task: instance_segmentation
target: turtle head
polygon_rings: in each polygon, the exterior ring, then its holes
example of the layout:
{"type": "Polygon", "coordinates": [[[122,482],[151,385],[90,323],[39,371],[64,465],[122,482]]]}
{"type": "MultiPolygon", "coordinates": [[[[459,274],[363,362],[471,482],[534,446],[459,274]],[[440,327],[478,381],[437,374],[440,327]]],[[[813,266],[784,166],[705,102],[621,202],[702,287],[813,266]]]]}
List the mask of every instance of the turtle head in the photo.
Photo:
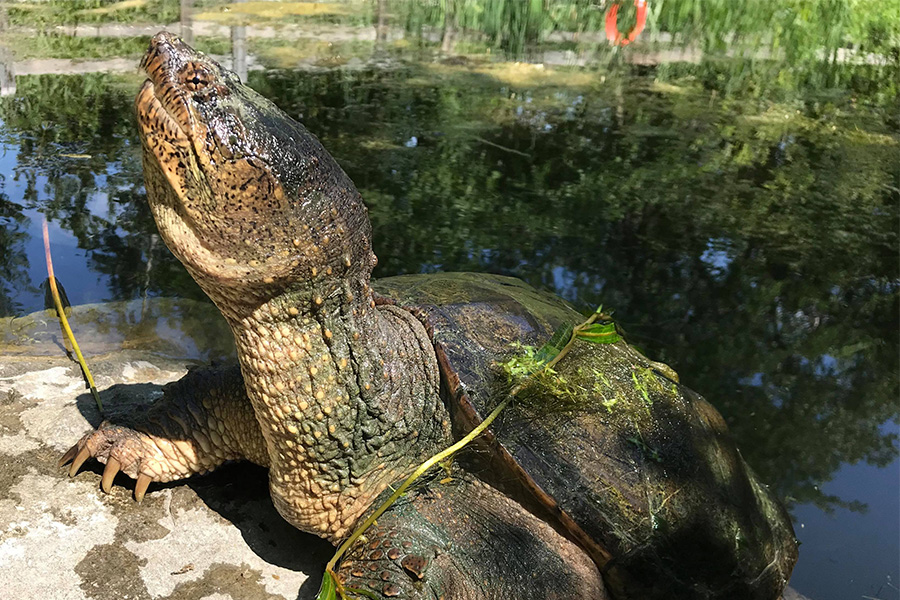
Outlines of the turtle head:
{"type": "Polygon", "coordinates": [[[232,299],[256,302],[281,293],[287,285],[301,285],[325,277],[367,281],[375,262],[367,212],[353,183],[312,133],[269,102],[242,84],[237,76],[171,34],[165,32],[155,35],[141,64],[148,76],[136,98],[136,114],[142,141],[147,195],[155,220],[167,245],[213,299],[224,292],[232,299]]]}

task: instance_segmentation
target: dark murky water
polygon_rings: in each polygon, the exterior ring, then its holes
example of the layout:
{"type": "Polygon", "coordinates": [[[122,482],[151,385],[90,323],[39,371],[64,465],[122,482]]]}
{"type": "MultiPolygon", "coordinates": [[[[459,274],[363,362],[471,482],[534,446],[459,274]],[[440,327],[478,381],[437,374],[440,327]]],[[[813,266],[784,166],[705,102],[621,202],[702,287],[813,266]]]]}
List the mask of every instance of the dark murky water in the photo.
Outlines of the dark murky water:
{"type": "MultiPolygon", "coordinates": [[[[899,597],[898,387],[900,162],[895,62],[884,65],[833,63],[814,77],[772,61],[728,58],[680,61],[640,47],[610,54],[566,44],[549,45],[527,55],[539,64],[511,62],[486,53],[483,41],[473,42],[466,57],[436,58],[436,45],[393,29],[386,41],[320,30],[281,45],[271,39],[249,40],[250,84],[316,133],[353,178],[370,207],[381,276],[442,270],[484,271],[518,276],[538,287],[553,290],[580,308],[611,307],[633,343],[680,372],[682,380],[708,397],[726,417],[746,459],[791,507],[802,552],[792,585],[815,600],[899,597]]],[[[38,74],[72,69],[26,58],[37,54],[85,56],[90,41],[27,43],[11,28],[12,66],[35,74],[18,75],[0,107],[0,316],[42,309],[45,269],[40,229],[42,214],[49,220],[56,272],[73,304],[154,296],[203,297],[159,239],[145,201],[131,102],[140,79],[136,73],[38,74]]],[[[229,39],[210,35],[198,38],[197,46],[217,54],[231,51],[229,39]]],[[[135,63],[143,38],[119,36],[120,52],[135,63]]]]}

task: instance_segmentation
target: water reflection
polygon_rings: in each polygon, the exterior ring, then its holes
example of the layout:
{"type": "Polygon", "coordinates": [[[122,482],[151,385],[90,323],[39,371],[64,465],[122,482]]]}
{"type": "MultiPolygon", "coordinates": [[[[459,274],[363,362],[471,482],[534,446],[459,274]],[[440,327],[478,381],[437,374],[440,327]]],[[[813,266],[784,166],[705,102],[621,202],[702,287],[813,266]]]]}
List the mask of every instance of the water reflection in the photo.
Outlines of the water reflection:
{"type": "MultiPolygon", "coordinates": [[[[707,395],[726,416],[748,462],[791,504],[815,504],[826,510],[860,509],[857,499],[875,494],[863,484],[837,493],[822,485],[848,464],[888,465],[897,458],[897,423],[900,269],[896,223],[900,206],[896,63],[831,61],[803,68],[816,54],[796,52],[793,69],[773,60],[711,58],[714,33],[694,31],[693,46],[638,46],[614,53],[602,46],[602,21],[575,26],[558,14],[556,31],[528,13],[520,31],[508,27],[518,6],[496,23],[475,22],[467,3],[450,2],[440,21],[423,5],[373,3],[364,25],[349,25],[333,16],[317,17],[317,42],[307,25],[290,21],[278,38],[266,37],[272,22],[195,20],[185,0],[180,1],[182,33],[216,55],[230,55],[252,86],[312,129],[348,171],[369,204],[380,262],[377,275],[444,270],[486,271],[519,276],[537,286],[554,290],[580,307],[611,306],[633,342],[678,370],[685,382],[707,395]],[[487,50],[527,54],[540,65],[487,58],[487,50]],[[586,68],[551,68],[552,63],[587,64],[586,68]],[[293,68],[252,70],[253,64],[293,68]]],[[[130,103],[139,75],[19,76],[15,95],[0,104],[3,155],[0,159],[0,315],[20,314],[40,308],[41,255],[35,243],[40,212],[48,216],[61,246],[72,248],[71,279],[58,272],[76,302],[168,296],[202,299],[200,291],[159,241],[144,198],[130,103]]],[[[675,29],[673,15],[660,14],[655,26],[654,40],[675,29]]]]}
{"type": "Polygon", "coordinates": [[[16,91],[16,82],[12,56],[7,48],[0,46],[0,97],[6,97],[15,95],[16,91]]]}
{"type": "MultiPolygon", "coordinates": [[[[235,360],[235,350],[227,324],[211,303],[177,298],[146,298],[141,300],[123,301],[73,306],[67,315],[74,325],[73,330],[82,352],[88,356],[131,350],[148,352],[159,357],[184,360],[222,361],[235,360]]],[[[54,356],[65,352],[66,343],[54,312],[47,310],[20,317],[0,318],[0,350],[6,356],[54,356]]]]}

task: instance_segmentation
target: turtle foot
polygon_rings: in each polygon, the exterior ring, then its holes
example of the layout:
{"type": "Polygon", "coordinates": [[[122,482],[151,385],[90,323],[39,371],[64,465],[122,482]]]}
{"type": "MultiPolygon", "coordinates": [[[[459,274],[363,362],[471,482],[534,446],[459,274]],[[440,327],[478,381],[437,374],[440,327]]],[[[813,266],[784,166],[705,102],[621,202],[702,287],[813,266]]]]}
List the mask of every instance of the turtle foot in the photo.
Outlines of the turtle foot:
{"type": "MultiPolygon", "coordinates": [[[[183,455],[178,457],[169,457],[150,435],[138,431],[104,422],[95,430],[85,435],[62,456],[58,465],[62,467],[71,461],[68,472],[70,477],[74,477],[89,458],[95,458],[105,466],[101,479],[101,489],[108,494],[119,471],[136,480],[134,495],[135,500],[139,502],[143,499],[150,483],[169,481],[178,477],[172,470],[173,458],[184,459],[183,455]]],[[[176,443],[168,442],[169,452],[176,447],[176,443]]]]}

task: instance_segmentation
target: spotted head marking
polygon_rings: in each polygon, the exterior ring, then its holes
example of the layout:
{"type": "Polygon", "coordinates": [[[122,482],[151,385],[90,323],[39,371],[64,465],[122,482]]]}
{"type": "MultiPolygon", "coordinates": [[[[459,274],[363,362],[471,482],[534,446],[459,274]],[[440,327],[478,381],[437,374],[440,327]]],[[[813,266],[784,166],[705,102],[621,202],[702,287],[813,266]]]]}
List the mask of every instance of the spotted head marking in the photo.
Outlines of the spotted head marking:
{"type": "Polygon", "coordinates": [[[375,262],[367,213],[354,185],[312,133],[268,101],[241,83],[236,75],[171,34],[163,32],[153,38],[141,65],[148,75],[137,96],[135,107],[142,143],[148,200],[159,228],[168,246],[214,299],[216,291],[231,290],[230,296],[258,300],[278,294],[287,285],[298,285],[314,276],[367,279],[375,262]]]}

